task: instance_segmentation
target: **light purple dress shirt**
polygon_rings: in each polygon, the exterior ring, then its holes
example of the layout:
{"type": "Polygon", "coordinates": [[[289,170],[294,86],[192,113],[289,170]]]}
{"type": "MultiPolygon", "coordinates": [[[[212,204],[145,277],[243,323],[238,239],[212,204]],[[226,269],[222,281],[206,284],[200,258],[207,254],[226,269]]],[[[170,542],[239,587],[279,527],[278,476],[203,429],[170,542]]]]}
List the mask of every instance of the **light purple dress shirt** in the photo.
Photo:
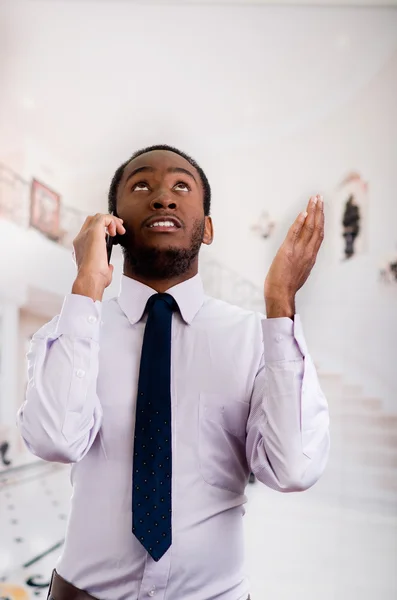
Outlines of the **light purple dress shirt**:
{"type": "Polygon", "coordinates": [[[35,333],[28,357],[29,379],[26,400],[17,415],[20,431],[31,452],[48,461],[72,463],[73,496],[64,549],[56,568],[62,577],[102,600],[246,600],[250,589],[244,571],[243,520],[246,485],[250,469],[263,484],[284,493],[310,488],[324,471],[329,451],[329,420],[327,402],[320,388],[313,362],[306,347],[299,317],[271,319],[205,296],[199,275],[168,290],[180,306],[172,321],[172,421],[173,473],[172,502],[173,544],[159,562],[154,562],[132,533],[132,463],[136,396],[145,320],[145,305],[155,290],[123,276],[119,297],[102,303],[72,293],[65,298],[61,314],[35,333]]]}

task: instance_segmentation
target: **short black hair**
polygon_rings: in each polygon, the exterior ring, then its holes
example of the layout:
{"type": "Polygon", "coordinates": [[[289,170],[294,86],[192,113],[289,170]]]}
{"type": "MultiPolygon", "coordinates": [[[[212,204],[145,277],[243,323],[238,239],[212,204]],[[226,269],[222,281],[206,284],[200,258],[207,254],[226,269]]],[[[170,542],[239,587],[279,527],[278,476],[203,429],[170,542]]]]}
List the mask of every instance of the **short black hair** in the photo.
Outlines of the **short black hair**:
{"type": "Polygon", "coordinates": [[[108,197],[108,207],[110,213],[117,213],[117,198],[118,188],[124,172],[125,167],[134,159],[142,155],[153,151],[160,150],[168,151],[177,154],[189,162],[197,171],[200,177],[204,191],[204,196],[203,200],[205,216],[209,216],[211,203],[211,190],[209,182],[204,172],[195,160],[185,153],[176,148],[166,145],[154,145],[137,151],[125,162],[118,168],[113,177],[110,185],[108,197]]]}

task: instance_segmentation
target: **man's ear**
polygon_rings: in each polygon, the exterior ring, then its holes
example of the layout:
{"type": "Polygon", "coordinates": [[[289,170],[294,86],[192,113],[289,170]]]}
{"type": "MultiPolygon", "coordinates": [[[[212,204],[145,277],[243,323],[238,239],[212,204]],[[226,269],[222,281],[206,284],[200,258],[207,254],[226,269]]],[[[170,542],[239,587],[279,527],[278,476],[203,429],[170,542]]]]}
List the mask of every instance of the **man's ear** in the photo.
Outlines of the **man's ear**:
{"type": "Polygon", "coordinates": [[[203,241],[204,244],[209,245],[212,243],[214,235],[212,219],[208,216],[206,216],[205,219],[205,223],[203,241]]]}

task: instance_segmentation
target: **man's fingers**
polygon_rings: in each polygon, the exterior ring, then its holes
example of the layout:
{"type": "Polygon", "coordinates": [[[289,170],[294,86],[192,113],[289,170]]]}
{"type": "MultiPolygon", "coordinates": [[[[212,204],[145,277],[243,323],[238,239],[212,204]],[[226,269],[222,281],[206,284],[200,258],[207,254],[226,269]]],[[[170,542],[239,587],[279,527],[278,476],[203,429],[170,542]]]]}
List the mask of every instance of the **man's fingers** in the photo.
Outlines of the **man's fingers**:
{"type": "Polygon", "coordinates": [[[115,236],[117,233],[123,235],[126,231],[122,223],[122,220],[116,217],[114,217],[114,219],[110,224],[107,229],[108,229],[108,233],[112,236],[115,236]]]}
{"type": "Polygon", "coordinates": [[[112,236],[116,236],[114,235],[119,234],[123,235],[126,231],[123,225],[120,223],[116,221],[117,222],[112,222],[108,227],[108,233],[112,236]]]}
{"type": "Polygon", "coordinates": [[[324,220],[325,222],[324,213],[324,206],[323,199],[320,197],[316,207],[315,219],[314,226],[314,233],[310,242],[309,246],[316,256],[321,245],[324,238],[324,220]]]}
{"type": "Polygon", "coordinates": [[[116,225],[114,221],[112,221],[107,227],[107,231],[110,235],[111,236],[115,236],[116,232],[116,225]]]}
{"type": "Polygon", "coordinates": [[[319,196],[312,196],[309,201],[307,209],[308,215],[305,221],[304,226],[301,233],[300,239],[305,246],[309,243],[314,233],[315,229],[315,217],[317,209],[318,201],[319,196]]]}
{"type": "Polygon", "coordinates": [[[300,234],[305,223],[308,214],[306,211],[299,214],[295,221],[290,228],[287,236],[287,240],[294,244],[299,237],[300,234]]]}
{"type": "Polygon", "coordinates": [[[116,236],[116,233],[123,234],[125,233],[125,228],[124,228],[122,219],[110,214],[104,214],[98,213],[92,218],[91,225],[103,228],[106,231],[112,236],[116,236]]]}
{"type": "Polygon", "coordinates": [[[121,234],[122,236],[126,231],[124,225],[123,227],[123,222],[121,219],[117,218],[116,225],[117,233],[121,234]]]}
{"type": "Polygon", "coordinates": [[[311,197],[307,206],[307,210],[299,214],[297,218],[291,227],[288,235],[289,241],[294,242],[298,239],[303,240],[305,246],[307,245],[315,233],[316,225],[316,216],[319,209],[321,215],[322,213],[322,197],[318,195],[311,197]]]}

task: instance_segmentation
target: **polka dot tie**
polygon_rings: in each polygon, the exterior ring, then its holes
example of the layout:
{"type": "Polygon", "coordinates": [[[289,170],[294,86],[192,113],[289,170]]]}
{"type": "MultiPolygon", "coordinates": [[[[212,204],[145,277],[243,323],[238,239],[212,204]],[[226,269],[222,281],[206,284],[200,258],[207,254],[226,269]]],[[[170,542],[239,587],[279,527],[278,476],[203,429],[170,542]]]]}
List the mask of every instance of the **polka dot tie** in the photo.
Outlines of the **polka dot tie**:
{"type": "Polygon", "coordinates": [[[132,505],[132,530],[134,534],[155,561],[159,560],[172,544],[172,454],[171,433],[171,336],[172,314],[178,308],[175,300],[168,294],[156,294],[149,299],[147,306],[148,316],[143,340],[137,398],[134,444],[132,505]]]}

